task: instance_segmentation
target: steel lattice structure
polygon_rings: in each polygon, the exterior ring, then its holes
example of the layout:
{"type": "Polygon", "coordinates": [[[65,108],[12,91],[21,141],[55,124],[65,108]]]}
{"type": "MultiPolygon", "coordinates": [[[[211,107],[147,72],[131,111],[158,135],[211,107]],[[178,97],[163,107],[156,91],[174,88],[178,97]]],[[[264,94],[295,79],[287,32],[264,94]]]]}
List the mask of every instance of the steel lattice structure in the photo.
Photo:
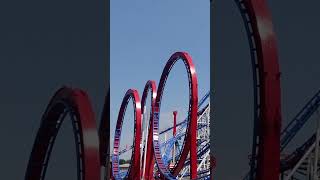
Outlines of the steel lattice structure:
{"type": "Polygon", "coordinates": [[[281,160],[281,180],[298,179],[306,179],[315,180],[319,179],[320,175],[319,168],[320,168],[319,161],[319,151],[320,125],[319,121],[320,119],[318,111],[320,104],[320,91],[318,91],[306,104],[289,123],[284,129],[281,134],[281,150],[283,153],[286,149],[286,147],[293,139],[302,128],[311,118],[314,114],[318,113],[317,125],[315,129],[315,133],[308,139],[299,147],[288,155],[284,156],[281,160]]]}
{"type": "MultiPolygon", "coordinates": [[[[177,52],[172,55],[165,66],[158,86],[157,93],[155,93],[155,86],[153,81],[148,81],[145,88],[143,96],[143,106],[149,89],[150,87],[152,93],[151,102],[152,109],[150,119],[150,124],[148,132],[148,143],[146,159],[149,165],[154,159],[157,164],[157,168],[161,175],[163,177],[167,179],[174,179],[182,169],[189,153],[190,153],[190,178],[194,179],[197,178],[197,148],[196,144],[197,126],[198,100],[198,88],[196,72],[191,57],[185,52],[177,52]],[[181,60],[184,64],[187,71],[189,83],[189,109],[186,124],[186,129],[185,138],[182,144],[181,152],[178,154],[177,161],[173,170],[169,170],[161,154],[159,138],[159,116],[161,103],[161,99],[164,89],[166,81],[171,69],[178,60],[181,60]],[[152,142],[150,141],[152,134],[152,142]]],[[[126,106],[121,106],[118,118],[114,141],[114,147],[112,159],[112,176],[116,179],[128,178],[139,179],[145,177],[141,177],[140,160],[140,148],[137,144],[140,144],[141,138],[141,104],[136,91],[137,98],[134,98],[135,105],[134,109],[136,116],[135,121],[135,125],[140,124],[135,129],[134,137],[135,141],[132,146],[133,154],[129,170],[122,178],[118,167],[119,157],[118,159],[119,153],[118,149],[120,140],[122,120],[125,109],[126,106]],[[130,175],[134,167],[135,176],[130,175]]],[[[148,167],[146,171],[149,178],[151,177],[152,168],[148,167]]],[[[124,97],[123,103],[128,103],[128,98],[124,97]]]]}
{"type": "Polygon", "coordinates": [[[120,143],[120,139],[122,128],[123,120],[126,110],[128,104],[130,99],[131,98],[133,102],[134,110],[134,133],[133,152],[131,160],[131,165],[128,172],[124,178],[129,180],[129,177],[140,177],[140,170],[141,172],[140,165],[140,152],[141,130],[141,103],[139,97],[139,95],[137,91],[133,89],[129,89],[123,99],[120,109],[116,126],[115,134],[114,139],[114,143],[112,163],[112,173],[114,178],[117,179],[121,179],[119,167],[119,160],[118,155],[120,143]]]}
{"type": "MultiPolygon", "coordinates": [[[[210,159],[209,155],[210,151],[210,144],[209,140],[210,134],[210,112],[209,95],[208,91],[203,98],[199,101],[198,106],[199,109],[197,115],[198,116],[197,123],[197,165],[198,163],[197,172],[199,178],[201,174],[202,179],[209,177],[210,173],[210,159]]],[[[167,139],[163,139],[169,133],[169,131],[174,129],[174,127],[170,127],[161,131],[159,134],[159,139],[162,139],[160,144],[160,148],[162,153],[162,158],[166,166],[169,166],[173,159],[177,158],[181,152],[181,147],[184,140],[181,138],[185,137],[188,119],[186,118],[181,122],[176,125],[178,129],[173,137],[167,139]],[[172,153],[172,152],[176,145],[176,153],[172,153]]],[[[152,179],[156,177],[155,171],[156,173],[158,169],[153,163],[148,167],[150,168],[145,168],[145,172],[141,178],[148,179],[152,179]],[[149,170],[149,174],[145,173],[148,172],[149,170]]],[[[189,171],[190,169],[190,158],[188,157],[180,173],[177,175],[178,179],[186,178],[188,179],[190,175],[189,171]]],[[[134,145],[119,152],[119,156],[133,149],[134,145]]],[[[150,86],[148,84],[154,83],[153,81],[149,81],[145,87],[144,92],[146,92],[150,86]]],[[[129,172],[123,172],[119,174],[121,174],[123,179],[129,172]]],[[[145,141],[142,140],[142,150],[145,145],[145,141]]],[[[148,137],[150,137],[150,131],[147,131],[148,137]]],[[[142,115],[144,116],[148,113],[146,112],[142,115]]],[[[149,125],[152,121],[148,121],[149,125]]],[[[141,167],[147,167],[147,163],[146,165],[141,167]]],[[[149,161],[154,161],[154,158],[149,161]]],[[[150,139],[146,141],[150,142],[150,139]]],[[[149,119],[151,120],[152,115],[149,119]]],[[[146,162],[142,160],[141,162],[146,162]]],[[[153,146],[151,145],[146,147],[153,146]]],[[[153,97],[150,99],[154,99],[153,97]]],[[[149,113],[152,114],[152,112],[149,113]]]]}

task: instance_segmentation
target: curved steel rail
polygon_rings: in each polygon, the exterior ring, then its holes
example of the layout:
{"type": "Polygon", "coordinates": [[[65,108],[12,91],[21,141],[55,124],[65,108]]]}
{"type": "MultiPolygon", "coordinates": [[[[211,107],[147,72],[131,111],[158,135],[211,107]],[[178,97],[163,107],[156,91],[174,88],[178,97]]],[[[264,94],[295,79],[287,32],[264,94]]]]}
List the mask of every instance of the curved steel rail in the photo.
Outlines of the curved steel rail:
{"type": "Polygon", "coordinates": [[[146,84],[144,89],[141,102],[142,108],[142,114],[144,111],[144,109],[147,96],[149,91],[150,91],[151,95],[150,102],[151,100],[151,108],[150,115],[148,132],[147,141],[146,154],[145,177],[143,178],[148,179],[149,179],[153,177],[154,161],[153,143],[152,139],[153,135],[152,128],[151,129],[153,122],[153,111],[155,103],[157,93],[156,90],[156,85],[155,81],[149,80],[146,84]]]}
{"type": "MultiPolygon", "coordinates": [[[[161,147],[166,146],[165,153],[164,152],[163,157],[165,164],[173,159],[173,157],[171,157],[171,153],[175,144],[178,145],[179,145],[178,139],[179,140],[186,135],[186,132],[182,132],[184,133],[180,133],[161,144],[160,143],[160,148],[163,148],[161,147]]],[[[202,143],[206,141],[204,140],[197,140],[197,147],[202,143]]],[[[207,125],[201,125],[197,127],[197,130],[200,130],[202,128],[207,127],[207,125]]],[[[180,150],[178,147],[177,150],[175,157],[178,157],[180,152],[180,150]]],[[[199,157],[198,155],[197,157],[199,157]]]]}
{"type": "Polygon", "coordinates": [[[246,30],[250,48],[253,77],[254,97],[254,130],[252,149],[252,160],[250,163],[250,179],[265,180],[277,180],[279,176],[280,162],[280,141],[281,119],[281,101],[280,78],[277,47],[275,35],[272,24],[271,15],[267,7],[265,0],[235,0],[236,3],[240,11],[246,30]]]}
{"type": "MultiPolygon", "coordinates": [[[[177,123],[176,127],[179,127],[178,132],[177,134],[181,134],[183,132],[181,132],[185,127],[187,123],[187,119],[183,120],[182,122],[178,123],[177,123]]],[[[120,152],[119,150],[119,155],[120,155],[127,152],[127,151],[132,150],[133,146],[131,145],[129,148],[121,150],[120,152]]],[[[198,116],[203,115],[201,114],[205,111],[209,104],[208,103],[205,107],[200,110],[198,110],[198,116]]],[[[168,131],[173,129],[173,127],[170,127],[168,128],[164,130],[163,130],[159,133],[160,135],[165,133],[168,132],[168,131]]],[[[160,146],[161,148],[164,144],[165,145],[167,144],[165,143],[170,141],[170,139],[165,142],[163,142],[160,146]]],[[[204,126],[200,126],[200,128],[202,127],[204,126]]],[[[199,109],[199,104],[198,107],[199,109]]],[[[184,134],[185,136],[185,131],[184,134]]],[[[104,152],[103,150],[102,152],[104,152]]],[[[199,127],[198,128],[199,130],[199,127]]]]}
{"type": "MultiPolygon", "coordinates": [[[[295,136],[304,125],[316,111],[319,108],[320,104],[320,91],[318,91],[306,104],[297,114],[293,119],[284,129],[281,133],[281,147],[280,151],[283,151],[285,148],[289,143],[295,136]]],[[[316,140],[316,134],[313,134],[306,142],[294,151],[288,156],[284,159],[281,160],[280,171],[282,173],[288,170],[293,168],[299,161],[316,140]]]]}
{"type": "Polygon", "coordinates": [[[281,133],[281,142],[280,151],[284,151],[283,150],[295,136],[298,132],[310,118],[316,111],[319,108],[320,104],[320,89],[307,103],[298,113],[293,119],[284,129],[281,133]]]}
{"type": "Polygon", "coordinates": [[[197,127],[198,91],[198,87],[197,78],[194,66],[191,57],[187,53],[183,52],[176,52],[171,56],[166,65],[162,73],[160,81],[158,87],[156,101],[154,110],[153,121],[153,139],[154,151],[157,164],[158,168],[163,176],[167,179],[175,179],[179,172],[183,167],[185,161],[190,150],[191,170],[191,179],[195,179],[197,176],[197,164],[196,131],[197,127]],[[162,97],[166,81],[169,74],[172,68],[176,62],[181,59],[184,63],[187,71],[189,83],[189,102],[188,121],[188,125],[186,129],[187,133],[181,153],[177,163],[174,168],[173,173],[169,170],[163,161],[160,149],[159,136],[159,118],[161,102],[162,97]]]}
{"type": "Polygon", "coordinates": [[[41,124],[38,130],[26,171],[25,180],[43,180],[45,177],[46,171],[54,143],[57,135],[65,116],[69,113],[72,120],[73,130],[75,140],[77,157],[77,176],[79,180],[100,180],[99,145],[98,135],[96,131],[96,127],[94,115],[89,99],[86,93],[78,89],[74,89],[63,87],[57,91],[51,100],[42,118],[41,124]]]}
{"type": "MultiPolygon", "coordinates": [[[[202,106],[207,99],[209,99],[210,95],[210,92],[207,92],[202,98],[199,102],[198,105],[198,109],[202,106]]],[[[187,118],[182,121],[176,124],[176,127],[182,126],[186,125],[188,119],[187,118]]],[[[173,125],[172,127],[170,127],[166,129],[161,131],[159,134],[162,134],[167,132],[173,129],[173,125]]],[[[207,108],[206,107],[202,108],[202,109],[198,111],[198,115],[202,114],[202,110],[203,111],[207,108]]],[[[209,104],[205,105],[208,106],[208,105],[209,104]]]]}
{"type": "Polygon", "coordinates": [[[310,146],[311,146],[315,143],[316,139],[316,134],[313,134],[306,142],[294,151],[288,156],[282,160],[281,161],[281,167],[280,172],[283,172],[293,168],[303,156],[306,153],[310,146]]]}
{"type": "Polygon", "coordinates": [[[139,96],[138,91],[134,89],[129,89],[126,93],[123,99],[119,112],[115,131],[114,140],[112,162],[112,175],[114,179],[135,179],[139,180],[141,175],[140,170],[140,154],[141,132],[141,104],[139,96]],[[133,149],[131,159],[131,163],[127,173],[125,177],[121,177],[120,175],[119,162],[119,156],[120,140],[122,128],[123,121],[127,106],[130,100],[131,98],[133,102],[134,112],[134,130],[133,149]]]}

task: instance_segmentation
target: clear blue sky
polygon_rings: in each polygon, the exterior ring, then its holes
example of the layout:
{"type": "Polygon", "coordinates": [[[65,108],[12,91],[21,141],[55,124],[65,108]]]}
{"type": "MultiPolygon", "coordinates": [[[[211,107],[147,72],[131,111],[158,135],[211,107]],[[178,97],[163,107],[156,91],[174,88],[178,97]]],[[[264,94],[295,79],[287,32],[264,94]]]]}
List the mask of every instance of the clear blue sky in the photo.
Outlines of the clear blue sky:
{"type": "MultiPolygon", "coordinates": [[[[110,59],[111,101],[111,144],[113,141],[115,124],[122,99],[127,89],[134,88],[138,90],[141,98],[144,86],[147,80],[151,79],[156,81],[157,87],[164,65],[172,54],[177,51],[187,51],[192,57],[195,65],[198,78],[199,99],[208,91],[210,86],[209,49],[210,44],[209,1],[179,0],[116,0],[111,0],[111,19],[110,28],[111,32],[110,51],[111,55],[110,59]]],[[[169,76],[161,108],[160,123],[160,128],[164,128],[170,126],[173,110],[178,110],[178,122],[185,117],[186,108],[188,104],[188,88],[186,72],[182,62],[176,64],[169,76]]],[[[132,106],[130,102],[123,127],[123,134],[121,140],[122,147],[126,144],[131,145],[133,131],[132,106]]]]}

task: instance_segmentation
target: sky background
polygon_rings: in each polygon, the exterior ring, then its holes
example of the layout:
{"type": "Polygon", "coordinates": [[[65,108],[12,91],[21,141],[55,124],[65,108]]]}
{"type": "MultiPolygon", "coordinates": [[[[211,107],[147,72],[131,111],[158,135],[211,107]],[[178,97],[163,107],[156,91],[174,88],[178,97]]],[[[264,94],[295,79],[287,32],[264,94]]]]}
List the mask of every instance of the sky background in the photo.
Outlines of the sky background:
{"type": "MultiPolygon", "coordinates": [[[[32,0],[28,1],[18,0],[16,1],[1,1],[0,6],[0,80],[1,84],[0,103],[1,120],[0,133],[0,159],[1,179],[23,179],[28,160],[41,118],[49,100],[56,90],[63,85],[70,85],[81,88],[89,94],[99,124],[108,78],[105,36],[108,32],[105,25],[106,21],[105,1],[65,0],[48,1],[32,0]]],[[[119,87],[118,93],[110,98],[119,98],[113,106],[116,112],[122,97],[127,89],[133,87],[141,92],[147,79],[158,80],[165,63],[172,53],[178,50],[185,50],[190,53],[196,66],[199,80],[199,95],[202,95],[209,85],[203,78],[208,78],[201,69],[205,64],[197,61],[207,61],[208,45],[206,38],[209,24],[207,19],[208,11],[205,5],[209,4],[207,0],[195,1],[170,0],[130,1],[113,1],[118,9],[111,10],[116,17],[122,17],[123,22],[113,22],[115,27],[124,27],[110,33],[129,39],[124,43],[111,38],[114,48],[126,47],[129,42],[131,48],[123,48],[122,52],[110,56],[126,62],[121,65],[119,69],[111,69],[111,75],[118,72],[134,78],[136,82],[129,82],[127,78],[117,82],[119,87]],[[142,35],[148,36],[144,41],[139,40],[142,35]],[[179,36],[185,33],[190,36],[179,36]],[[134,66],[140,66],[135,69],[130,69],[134,66]],[[140,65],[135,61],[141,61],[140,65]],[[143,28],[135,25],[140,24],[143,28]]],[[[229,180],[239,179],[249,169],[247,156],[251,147],[252,125],[252,104],[251,73],[247,40],[239,13],[233,0],[216,0],[213,23],[214,37],[214,59],[211,70],[215,73],[211,80],[216,92],[215,103],[216,114],[213,119],[212,130],[215,154],[218,160],[217,165],[216,179],[229,180]]],[[[286,1],[268,0],[278,41],[282,91],[283,125],[297,113],[305,103],[320,88],[320,63],[319,58],[320,26],[318,22],[320,1],[310,1],[303,3],[299,1],[286,1]]],[[[66,121],[63,125],[53,149],[46,180],[63,179],[75,179],[75,167],[74,144],[70,124],[66,121]]],[[[307,127],[300,133],[296,144],[301,144],[311,131],[315,121],[310,121],[307,127]]],[[[177,64],[173,70],[171,78],[183,79],[182,66],[177,64]]],[[[163,101],[169,109],[163,112],[170,112],[177,104],[164,96],[163,101]]],[[[175,95],[174,86],[168,85],[167,96],[175,95]]],[[[183,90],[184,83],[175,85],[183,90]]],[[[176,97],[184,97],[183,93],[176,97]]]]}
{"type": "MultiPolygon", "coordinates": [[[[156,80],[157,87],[163,69],[167,61],[174,52],[181,51],[188,52],[191,56],[196,69],[198,78],[199,100],[210,89],[210,54],[209,50],[210,44],[210,22],[209,24],[210,12],[209,1],[178,0],[174,1],[170,0],[158,1],[153,0],[125,1],[111,0],[110,8],[111,12],[110,29],[111,32],[110,49],[111,54],[110,59],[110,82],[111,88],[110,92],[111,132],[111,148],[113,143],[115,126],[120,106],[125,93],[130,88],[134,88],[138,90],[141,98],[145,83],[149,80],[156,80]]],[[[178,122],[181,122],[187,115],[189,89],[186,70],[182,61],[178,61],[172,70],[167,81],[161,106],[160,123],[160,129],[164,129],[173,125],[173,118],[172,111],[178,110],[178,122]]],[[[128,106],[124,121],[121,142],[122,147],[131,146],[133,137],[133,113],[132,102],[128,106]]],[[[147,110],[150,106],[150,94],[148,96],[147,110]]],[[[122,156],[125,158],[131,157],[129,151],[129,155],[122,156]]]]}

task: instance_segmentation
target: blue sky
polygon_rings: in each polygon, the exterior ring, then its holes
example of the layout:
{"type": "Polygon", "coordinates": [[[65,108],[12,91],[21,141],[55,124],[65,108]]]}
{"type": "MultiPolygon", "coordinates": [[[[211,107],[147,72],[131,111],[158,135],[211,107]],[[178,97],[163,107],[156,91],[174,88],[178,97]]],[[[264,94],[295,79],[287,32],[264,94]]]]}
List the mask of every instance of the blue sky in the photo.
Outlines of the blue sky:
{"type": "MultiPolygon", "coordinates": [[[[127,89],[134,88],[138,90],[141,98],[143,89],[147,80],[155,80],[157,85],[166,62],[173,53],[177,51],[185,51],[189,53],[193,59],[198,77],[199,100],[210,88],[209,48],[210,46],[209,1],[179,0],[126,0],[111,0],[110,28],[111,32],[110,50],[111,102],[111,144],[113,141],[115,124],[122,99],[127,89]]],[[[186,108],[188,104],[188,92],[187,75],[182,62],[178,62],[169,76],[162,102],[160,120],[160,128],[168,127],[172,121],[172,110],[178,110],[178,122],[186,117],[186,108]]],[[[132,104],[130,103],[127,109],[121,141],[122,147],[126,144],[131,145],[133,134],[132,104]]]]}

